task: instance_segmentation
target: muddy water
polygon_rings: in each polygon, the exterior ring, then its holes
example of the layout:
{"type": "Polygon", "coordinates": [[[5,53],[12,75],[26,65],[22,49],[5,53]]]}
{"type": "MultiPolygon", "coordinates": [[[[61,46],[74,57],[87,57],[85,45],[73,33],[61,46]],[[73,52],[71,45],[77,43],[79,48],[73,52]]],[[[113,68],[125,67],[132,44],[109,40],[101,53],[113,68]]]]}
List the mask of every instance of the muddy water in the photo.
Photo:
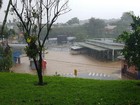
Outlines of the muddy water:
{"type": "Polygon", "coordinates": [[[115,62],[103,62],[95,60],[94,58],[86,55],[73,55],[68,52],[54,51],[49,51],[47,55],[46,53],[45,59],[47,60],[47,68],[46,73],[49,75],[54,75],[56,71],[58,74],[69,73],[73,73],[75,69],[78,70],[78,73],[98,73],[113,74],[120,75],[120,71],[121,65],[119,61],[115,62]]]}
{"type": "MultiPolygon", "coordinates": [[[[86,55],[72,55],[68,52],[70,51],[49,51],[47,52],[49,53],[45,54],[45,58],[47,62],[47,66],[45,72],[44,70],[44,75],[55,75],[55,73],[62,75],[62,74],[66,74],[68,73],[73,74],[75,69],[78,71],[78,74],[99,73],[111,74],[115,75],[119,77],[120,75],[120,71],[121,65],[119,61],[117,62],[103,62],[95,60],[94,58],[86,55]]],[[[31,70],[30,65],[29,67],[30,63],[28,57],[21,57],[21,64],[16,64],[12,69],[12,71],[19,73],[25,73],[36,74],[36,70],[31,70]]]]}

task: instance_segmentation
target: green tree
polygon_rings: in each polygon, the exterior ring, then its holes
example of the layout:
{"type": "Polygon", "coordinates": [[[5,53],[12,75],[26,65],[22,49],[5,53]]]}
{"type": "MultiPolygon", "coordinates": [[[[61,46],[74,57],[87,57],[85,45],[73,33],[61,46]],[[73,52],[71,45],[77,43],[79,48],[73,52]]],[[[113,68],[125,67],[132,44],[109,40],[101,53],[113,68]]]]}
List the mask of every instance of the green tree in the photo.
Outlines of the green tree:
{"type": "MultiPolygon", "coordinates": [[[[76,26],[66,26],[68,25],[61,27],[54,27],[51,32],[50,35],[52,37],[57,37],[57,35],[65,35],[73,37],[76,37],[76,41],[82,41],[86,39],[87,37],[88,36],[84,27],[80,25],[76,26]]],[[[42,35],[44,33],[43,31],[42,35]]]]}
{"type": "MultiPolygon", "coordinates": [[[[8,38],[9,34],[9,31],[7,27],[6,26],[3,30],[3,33],[1,37],[0,35],[0,38],[8,38]]],[[[2,32],[2,28],[1,27],[3,26],[0,26],[0,32],[2,32]]]]}
{"type": "MultiPolygon", "coordinates": [[[[115,27],[114,32],[115,37],[119,37],[117,36],[120,35],[123,31],[127,31],[130,32],[131,30],[131,26],[130,26],[133,21],[132,17],[131,17],[130,12],[124,12],[120,20],[115,23],[114,25],[116,25],[116,29],[115,27]]],[[[134,13],[132,12],[131,12],[132,15],[134,13]]]]}
{"type": "Polygon", "coordinates": [[[86,30],[87,30],[87,32],[91,38],[103,37],[102,36],[104,32],[104,29],[106,24],[105,24],[104,20],[92,18],[89,20],[89,23],[87,23],[84,25],[86,30]]]}
{"type": "Polygon", "coordinates": [[[73,18],[67,21],[67,24],[71,25],[74,24],[79,24],[79,19],[76,17],[73,18]]]}
{"type": "MultiPolygon", "coordinates": [[[[2,45],[2,47],[0,44],[0,71],[9,71],[12,66],[12,52],[10,47],[8,46],[10,45],[4,45],[6,46],[2,45]]],[[[5,18],[2,26],[0,26],[0,33],[2,36],[0,36],[1,37],[2,37],[3,40],[3,37],[7,37],[8,36],[8,32],[6,28],[4,29],[5,24],[7,19],[7,16],[8,12],[6,12],[5,18]]],[[[0,0],[0,10],[2,6],[2,1],[4,0],[0,0]]],[[[9,7],[10,7],[8,4],[7,10],[9,11],[9,7]]],[[[10,4],[10,0],[9,0],[9,4],[10,4]]],[[[4,44],[3,42],[2,44],[4,44]]]]}
{"type": "Polygon", "coordinates": [[[61,0],[35,0],[37,1],[29,0],[21,0],[21,2],[19,1],[22,5],[19,6],[21,7],[18,7],[17,2],[13,2],[14,0],[11,3],[12,9],[15,14],[18,18],[20,22],[19,27],[21,27],[24,35],[24,37],[28,45],[29,46],[26,46],[25,50],[28,56],[34,60],[32,61],[34,61],[38,76],[38,81],[39,79],[38,85],[42,85],[44,84],[43,80],[42,71],[42,60],[43,62],[42,54],[46,40],[47,40],[51,30],[52,30],[52,26],[60,15],[62,15],[70,11],[70,10],[68,7],[68,0],[65,1],[61,0]],[[44,28],[46,29],[45,35],[44,36],[42,40],[41,33],[44,28]]]}
{"type": "Polygon", "coordinates": [[[135,16],[132,14],[130,14],[133,20],[133,23],[131,25],[132,28],[131,32],[126,32],[126,31],[121,34],[118,38],[119,41],[123,41],[125,44],[125,46],[122,53],[123,53],[124,56],[126,61],[129,65],[135,65],[138,69],[139,71],[140,69],[140,18],[136,16],[135,16]]]}
{"type": "Polygon", "coordinates": [[[13,62],[12,64],[12,53],[11,48],[7,45],[3,45],[1,46],[0,47],[0,71],[5,71],[3,72],[8,71],[9,71],[12,66],[13,62]]]}

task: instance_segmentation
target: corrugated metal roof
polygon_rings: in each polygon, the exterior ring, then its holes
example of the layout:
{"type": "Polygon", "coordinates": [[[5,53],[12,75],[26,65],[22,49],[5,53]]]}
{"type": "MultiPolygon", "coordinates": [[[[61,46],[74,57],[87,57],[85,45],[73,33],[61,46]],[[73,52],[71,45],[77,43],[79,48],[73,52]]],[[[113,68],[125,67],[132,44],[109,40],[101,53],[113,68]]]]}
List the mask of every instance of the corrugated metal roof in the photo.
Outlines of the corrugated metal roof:
{"type": "Polygon", "coordinates": [[[71,49],[76,50],[83,48],[84,47],[76,46],[71,46],[71,49]]]}
{"type": "Polygon", "coordinates": [[[107,49],[93,45],[92,45],[85,43],[79,43],[80,46],[81,44],[81,46],[89,48],[95,50],[99,51],[103,51],[107,50],[107,49]]]}
{"type": "Polygon", "coordinates": [[[86,43],[91,45],[96,46],[107,49],[116,50],[121,50],[125,47],[124,46],[123,44],[113,43],[109,43],[105,42],[95,41],[96,42],[92,41],[94,42],[86,42],[86,43]]]}

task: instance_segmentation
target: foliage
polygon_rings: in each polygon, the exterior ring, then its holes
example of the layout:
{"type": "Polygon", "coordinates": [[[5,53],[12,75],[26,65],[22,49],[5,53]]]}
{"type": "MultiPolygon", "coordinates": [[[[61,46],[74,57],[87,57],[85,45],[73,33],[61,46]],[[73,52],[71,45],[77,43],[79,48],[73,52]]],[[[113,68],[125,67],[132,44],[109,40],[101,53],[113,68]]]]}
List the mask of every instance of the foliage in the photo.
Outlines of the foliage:
{"type": "Polygon", "coordinates": [[[79,24],[79,19],[76,17],[75,17],[71,19],[66,22],[67,24],[71,25],[75,24],[79,24]]]}
{"type": "Polygon", "coordinates": [[[0,46],[0,71],[9,71],[12,66],[12,52],[10,48],[8,47],[4,48],[0,46]]]}
{"type": "Polygon", "coordinates": [[[86,39],[87,39],[88,35],[87,35],[86,31],[83,26],[66,26],[62,27],[57,27],[53,28],[50,34],[50,37],[57,37],[57,35],[65,35],[69,36],[76,37],[76,41],[82,41],[86,39]]]}
{"type": "Polygon", "coordinates": [[[0,97],[1,105],[140,105],[140,97],[139,92],[140,94],[140,88],[137,84],[139,83],[139,81],[131,80],[127,81],[119,80],[111,80],[109,81],[105,80],[101,80],[83,79],[75,78],[53,77],[45,76],[44,79],[48,81],[48,85],[43,86],[36,86],[32,84],[35,83],[36,79],[37,78],[33,75],[24,74],[6,73],[0,73],[0,97]]]}
{"type": "Polygon", "coordinates": [[[25,51],[28,57],[29,56],[31,58],[36,58],[38,56],[38,52],[39,50],[38,46],[36,42],[37,41],[37,37],[35,36],[29,36],[26,41],[28,44],[29,45],[25,47],[25,51]]]}
{"type": "MultiPolygon", "coordinates": [[[[3,35],[2,33],[3,36],[0,35],[0,38],[8,38],[9,36],[9,31],[7,27],[5,27],[3,31],[3,35]]],[[[0,27],[0,33],[1,31],[1,25],[0,27]]]]}
{"type": "Polygon", "coordinates": [[[17,33],[16,32],[14,29],[9,29],[8,32],[9,35],[8,36],[10,35],[13,36],[17,33]]]}
{"type": "MultiPolygon", "coordinates": [[[[131,26],[130,26],[133,21],[132,16],[131,18],[130,12],[124,12],[120,20],[115,23],[114,25],[118,26],[114,29],[114,33],[115,37],[117,36],[118,38],[118,34],[119,35],[125,31],[130,32],[131,28],[131,26]]],[[[132,13],[133,15],[133,12],[132,13]]]]}
{"type": "Polygon", "coordinates": [[[125,46],[123,50],[123,54],[126,60],[129,65],[134,65],[139,68],[137,69],[140,70],[140,18],[131,14],[133,21],[132,25],[131,23],[132,31],[130,32],[123,32],[118,38],[118,40],[123,40],[125,44],[125,46]]]}
{"type": "MultiPolygon", "coordinates": [[[[50,37],[57,37],[57,35],[64,35],[76,37],[77,41],[82,41],[90,37],[91,38],[97,38],[104,37],[104,31],[105,25],[106,25],[104,21],[100,19],[91,18],[89,21],[89,23],[84,23],[86,24],[80,25],[81,24],[74,26],[76,25],[68,25],[66,24],[62,26],[57,26],[53,27],[51,32],[50,35],[51,33],[50,37]]],[[[77,20],[74,18],[71,19],[67,22],[67,24],[70,20],[71,21],[74,19],[77,20]]],[[[44,33],[43,31],[42,35],[44,33]]]]}
{"type": "Polygon", "coordinates": [[[27,55],[33,59],[37,72],[39,81],[38,83],[39,85],[43,85],[42,66],[42,62],[43,58],[42,57],[42,53],[46,40],[47,40],[51,30],[52,26],[60,15],[62,15],[70,11],[67,4],[68,4],[68,0],[35,0],[37,1],[29,0],[22,0],[20,1],[11,0],[11,1],[10,5],[12,6],[11,11],[17,16],[19,23],[18,25],[21,31],[23,32],[24,36],[25,39],[28,45],[25,49],[27,55]],[[46,30],[43,37],[42,38],[41,34],[44,28],[46,30]],[[21,3],[20,8],[18,5],[19,2],[21,3]]]}
{"type": "Polygon", "coordinates": [[[104,35],[104,31],[105,25],[106,25],[104,21],[100,19],[91,18],[89,21],[89,23],[86,23],[84,26],[87,31],[88,35],[92,38],[98,38],[102,37],[103,33],[104,35]]]}
{"type": "Polygon", "coordinates": [[[86,32],[83,27],[80,27],[75,29],[76,31],[76,33],[74,35],[76,38],[77,43],[78,41],[81,42],[79,41],[84,41],[89,38],[88,37],[88,36],[86,32]]]}

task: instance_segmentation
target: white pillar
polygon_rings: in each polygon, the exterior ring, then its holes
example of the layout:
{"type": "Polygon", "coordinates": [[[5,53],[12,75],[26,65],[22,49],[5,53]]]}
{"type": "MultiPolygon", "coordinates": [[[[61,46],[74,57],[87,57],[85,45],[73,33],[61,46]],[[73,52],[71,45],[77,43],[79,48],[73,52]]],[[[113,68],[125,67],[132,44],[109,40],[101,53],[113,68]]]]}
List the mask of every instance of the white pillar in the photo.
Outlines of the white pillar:
{"type": "Polygon", "coordinates": [[[114,48],[112,51],[112,61],[114,61],[114,48]]]}

